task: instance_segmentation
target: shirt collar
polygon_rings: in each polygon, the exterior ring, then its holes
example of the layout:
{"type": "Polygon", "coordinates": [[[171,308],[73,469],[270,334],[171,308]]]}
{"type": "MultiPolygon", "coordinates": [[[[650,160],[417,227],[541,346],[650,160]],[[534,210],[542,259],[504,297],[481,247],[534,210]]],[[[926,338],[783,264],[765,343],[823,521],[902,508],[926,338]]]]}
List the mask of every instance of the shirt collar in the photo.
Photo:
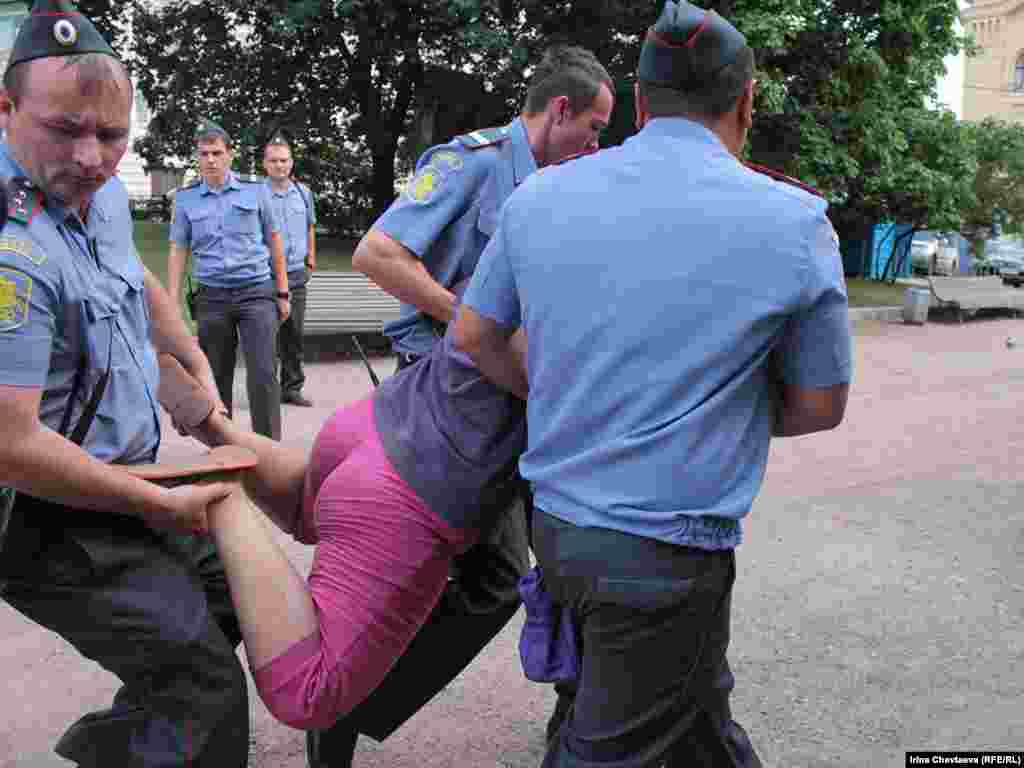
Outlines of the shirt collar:
{"type": "MultiPolygon", "coordinates": [[[[9,178],[20,177],[28,178],[27,174],[11,154],[8,143],[3,143],[0,147],[0,174],[9,178]]],[[[64,222],[70,216],[78,218],[77,211],[67,207],[54,198],[44,195],[43,203],[55,222],[64,222]]],[[[104,222],[108,222],[110,218],[101,201],[102,191],[107,185],[103,185],[96,193],[90,203],[89,210],[90,216],[94,215],[104,222]]]]}
{"type": "Polygon", "coordinates": [[[517,187],[528,177],[538,170],[537,164],[530,146],[527,132],[521,118],[515,118],[508,128],[511,139],[513,158],[513,165],[515,177],[514,182],[517,187]]]}
{"type": "Polygon", "coordinates": [[[715,152],[720,152],[732,155],[718,136],[708,128],[694,121],[680,117],[660,117],[649,120],[637,136],[651,137],[662,136],[671,138],[691,140],[701,144],[707,145],[708,149],[715,152]]]}
{"type": "Polygon", "coordinates": [[[228,169],[224,185],[217,193],[210,189],[205,179],[202,179],[200,186],[200,193],[203,195],[214,194],[218,194],[230,189],[239,189],[240,185],[234,172],[228,169]]]}
{"type": "Polygon", "coordinates": [[[289,179],[289,185],[284,191],[280,192],[274,189],[274,188],[268,176],[267,181],[267,187],[275,197],[284,197],[290,194],[294,191],[298,191],[297,185],[293,179],[289,179]]]}

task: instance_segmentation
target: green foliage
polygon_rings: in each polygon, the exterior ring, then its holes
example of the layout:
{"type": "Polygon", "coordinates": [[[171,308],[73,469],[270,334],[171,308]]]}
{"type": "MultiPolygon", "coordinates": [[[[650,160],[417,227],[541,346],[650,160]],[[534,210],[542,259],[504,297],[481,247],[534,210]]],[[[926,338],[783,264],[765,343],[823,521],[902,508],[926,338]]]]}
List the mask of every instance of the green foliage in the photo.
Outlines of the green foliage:
{"type": "Polygon", "coordinates": [[[991,233],[994,217],[998,214],[1000,218],[1016,224],[1010,231],[1019,227],[1024,220],[1024,126],[988,118],[980,123],[964,123],[964,130],[972,146],[972,153],[977,163],[977,171],[972,180],[973,201],[971,205],[965,207],[960,231],[968,240],[975,241],[983,239],[991,233]]]}
{"type": "MultiPolygon", "coordinates": [[[[429,141],[446,140],[455,132],[507,120],[519,110],[531,64],[549,43],[569,42],[593,49],[619,83],[616,113],[604,143],[617,143],[633,132],[631,91],[643,33],[660,12],[662,0],[444,0],[221,0],[153,2],[132,0],[120,12],[133,14],[134,34],[130,57],[155,117],[149,134],[137,147],[149,162],[190,163],[194,125],[202,115],[215,118],[244,145],[238,161],[242,170],[259,169],[258,146],[280,127],[294,135],[298,174],[320,193],[330,218],[355,218],[357,229],[392,200],[397,172],[406,172],[425,141],[414,132],[418,108],[440,93],[445,129],[429,141]]],[[[961,211],[988,204],[974,180],[973,138],[946,111],[925,109],[943,72],[943,58],[966,44],[954,31],[958,0],[715,0],[702,3],[733,19],[756,51],[759,88],[749,148],[751,159],[797,176],[822,189],[832,203],[830,214],[842,236],[855,236],[883,218],[937,228],[960,229],[961,211]]],[[[103,18],[119,18],[108,0],[92,2],[103,18]]]]}
{"type": "MultiPolygon", "coordinates": [[[[419,146],[402,153],[421,99],[441,92],[451,108],[467,119],[507,120],[518,111],[529,66],[548,43],[566,41],[590,47],[620,76],[635,69],[639,34],[657,14],[659,4],[618,1],[550,3],[546,0],[292,0],[205,0],[201,3],[179,0],[159,4],[133,0],[122,8],[133,16],[134,32],[130,56],[139,78],[139,86],[155,115],[148,134],[135,148],[152,164],[188,165],[193,155],[192,136],[197,120],[206,115],[215,119],[242,145],[238,165],[241,170],[259,170],[259,145],[281,127],[293,135],[297,150],[297,173],[342,209],[364,210],[368,216],[389,204],[394,194],[397,156],[407,169],[419,146]],[[441,72],[472,72],[454,93],[439,87],[441,72]]],[[[448,128],[471,129],[480,124],[450,122],[448,128]]]]}

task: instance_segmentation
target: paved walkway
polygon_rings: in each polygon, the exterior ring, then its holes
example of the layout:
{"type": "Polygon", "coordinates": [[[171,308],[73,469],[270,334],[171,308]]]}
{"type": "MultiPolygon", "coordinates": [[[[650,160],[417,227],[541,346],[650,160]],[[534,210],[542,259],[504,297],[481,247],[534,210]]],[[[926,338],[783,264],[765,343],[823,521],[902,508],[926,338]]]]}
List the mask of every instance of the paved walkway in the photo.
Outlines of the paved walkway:
{"type": "MultiPolygon", "coordinates": [[[[764,490],[750,517],[735,592],[731,657],[737,680],[734,714],[747,728],[768,767],[902,766],[906,749],[1024,748],[1024,514],[1020,502],[1024,488],[1024,320],[978,319],[964,324],[932,323],[922,326],[869,322],[858,326],[856,379],[844,425],[830,433],[773,442],[764,490]],[[1010,349],[1005,342],[1012,335],[1023,343],[1010,349]]],[[[362,740],[356,768],[536,768],[542,753],[542,727],[552,700],[550,689],[524,681],[515,654],[517,619],[476,664],[384,745],[362,740]]],[[[0,768],[38,768],[67,765],[48,752],[66,724],[87,710],[107,705],[116,681],[53,637],[0,605],[0,674],[5,681],[3,715],[0,719],[0,768]]],[[[285,442],[306,446],[332,409],[369,391],[370,382],[358,363],[340,362],[310,365],[307,393],[318,403],[314,409],[285,408],[285,442]]],[[[254,694],[252,768],[303,768],[303,736],[273,721],[254,694]]],[[[197,447],[166,429],[165,457],[185,456],[197,447]]],[[[300,568],[308,567],[311,550],[287,540],[286,546],[300,568]]],[[[391,373],[393,361],[375,360],[381,374],[391,373]]]]}

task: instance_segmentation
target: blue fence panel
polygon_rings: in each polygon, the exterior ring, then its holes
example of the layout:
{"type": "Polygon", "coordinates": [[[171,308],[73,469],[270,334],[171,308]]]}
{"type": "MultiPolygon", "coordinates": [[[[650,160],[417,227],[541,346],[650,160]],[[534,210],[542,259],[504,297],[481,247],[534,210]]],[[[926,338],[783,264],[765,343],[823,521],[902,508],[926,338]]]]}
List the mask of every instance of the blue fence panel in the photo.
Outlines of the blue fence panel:
{"type": "Polygon", "coordinates": [[[883,223],[875,226],[873,230],[871,259],[867,277],[878,279],[882,278],[886,265],[893,256],[894,247],[898,240],[899,248],[899,253],[895,255],[889,273],[889,277],[909,277],[911,273],[911,261],[909,251],[912,237],[908,235],[899,239],[903,235],[911,231],[912,226],[904,224],[883,223]],[[899,271],[894,275],[893,271],[899,264],[899,271]]]}

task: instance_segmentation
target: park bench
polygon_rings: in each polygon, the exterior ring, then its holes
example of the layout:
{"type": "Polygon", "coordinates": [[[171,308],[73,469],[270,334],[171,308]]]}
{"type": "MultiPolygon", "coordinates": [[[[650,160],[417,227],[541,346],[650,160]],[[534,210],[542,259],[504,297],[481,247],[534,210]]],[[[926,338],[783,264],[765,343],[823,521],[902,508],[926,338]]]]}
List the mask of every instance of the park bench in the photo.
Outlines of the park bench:
{"type": "Polygon", "coordinates": [[[972,314],[980,309],[997,308],[1005,308],[1010,310],[1016,315],[1024,306],[1024,291],[1005,285],[1000,276],[983,276],[979,277],[928,277],[931,292],[939,307],[948,307],[957,312],[958,318],[962,323],[965,314],[972,314]]]}
{"type": "Polygon", "coordinates": [[[357,271],[313,272],[307,287],[306,311],[304,323],[304,335],[318,335],[364,333],[381,333],[385,323],[399,318],[399,300],[387,293],[365,275],[357,271]]]}

